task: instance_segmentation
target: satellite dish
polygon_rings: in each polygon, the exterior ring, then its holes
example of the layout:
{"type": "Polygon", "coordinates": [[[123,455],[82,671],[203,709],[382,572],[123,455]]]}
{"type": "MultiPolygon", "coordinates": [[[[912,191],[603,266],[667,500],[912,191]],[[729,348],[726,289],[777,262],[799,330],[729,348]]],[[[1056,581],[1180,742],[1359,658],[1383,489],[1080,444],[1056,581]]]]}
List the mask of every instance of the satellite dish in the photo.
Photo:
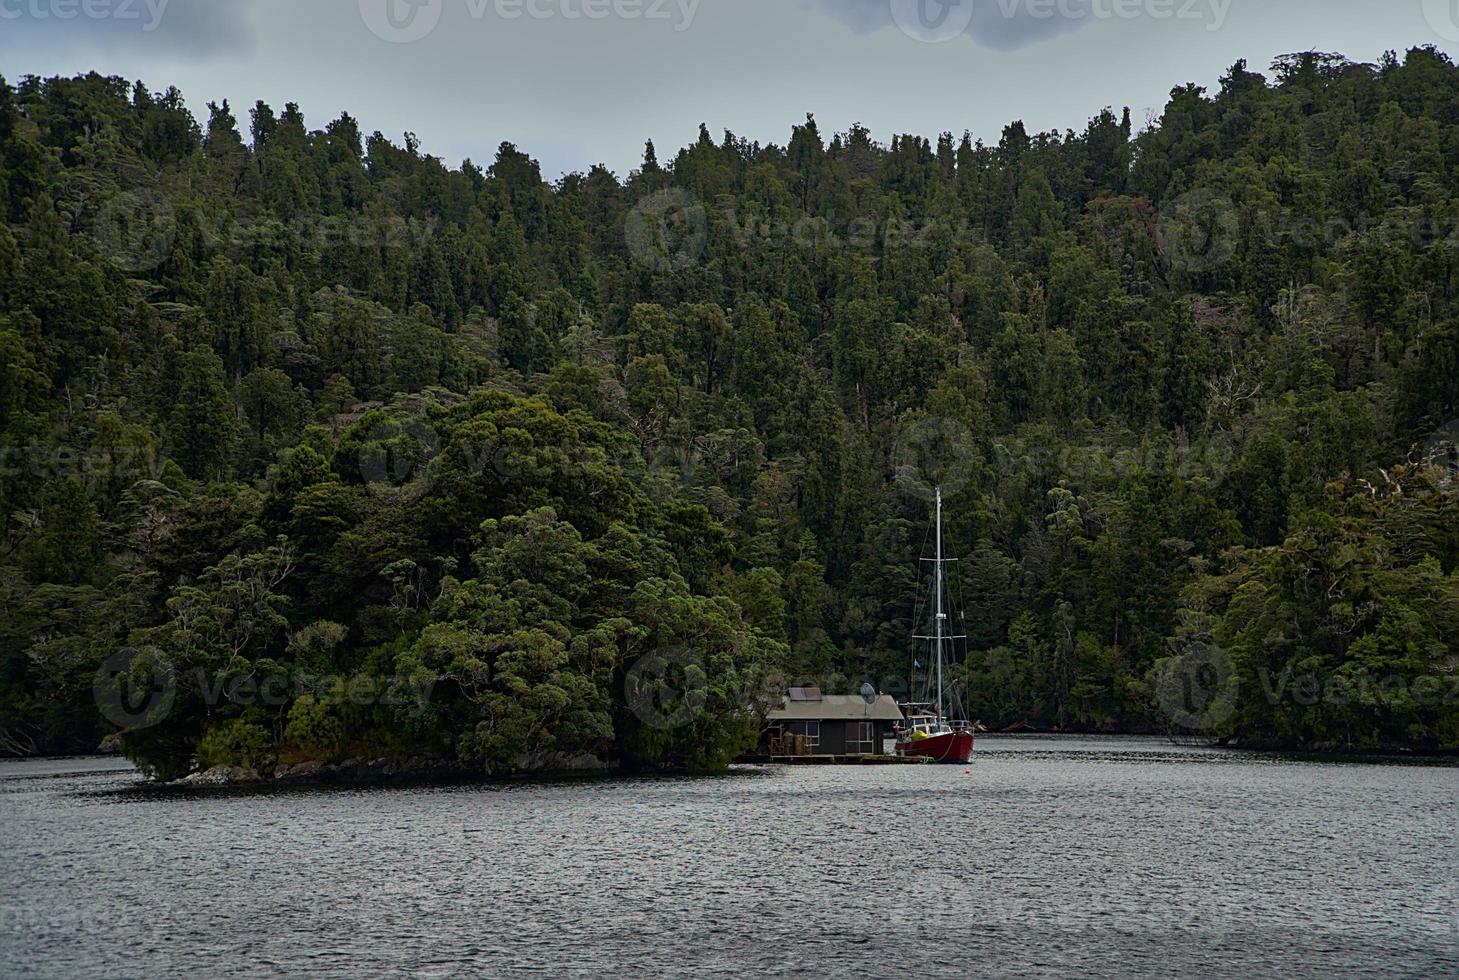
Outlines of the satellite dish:
{"type": "Polygon", "coordinates": [[[860,692],[862,697],[868,705],[874,705],[879,698],[879,695],[875,687],[868,682],[861,687],[860,692]]]}

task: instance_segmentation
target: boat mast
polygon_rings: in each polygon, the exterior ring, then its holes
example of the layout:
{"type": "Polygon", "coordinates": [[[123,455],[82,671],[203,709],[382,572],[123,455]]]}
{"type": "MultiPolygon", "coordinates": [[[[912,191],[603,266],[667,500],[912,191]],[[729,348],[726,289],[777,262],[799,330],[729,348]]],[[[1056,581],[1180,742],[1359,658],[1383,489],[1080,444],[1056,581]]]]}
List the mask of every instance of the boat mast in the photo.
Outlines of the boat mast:
{"type": "Polygon", "coordinates": [[[943,561],[942,538],[942,490],[938,486],[936,493],[936,571],[935,641],[937,684],[937,717],[940,724],[943,719],[944,708],[943,701],[943,639],[945,614],[943,608],[943,561]]]}

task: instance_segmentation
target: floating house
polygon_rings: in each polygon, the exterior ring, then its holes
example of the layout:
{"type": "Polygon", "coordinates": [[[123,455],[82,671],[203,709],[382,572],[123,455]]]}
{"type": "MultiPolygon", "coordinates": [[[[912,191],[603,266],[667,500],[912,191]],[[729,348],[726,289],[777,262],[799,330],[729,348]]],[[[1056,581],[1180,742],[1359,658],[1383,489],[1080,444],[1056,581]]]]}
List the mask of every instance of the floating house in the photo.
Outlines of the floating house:
{"type": "Polygon", "coordinates": [[[866,757],[894,755],[895,727],[905,720],[896,700],[887,695],[847,696],[823,695],[817,688],[792,688],[780,708],[769,713],[763,742],[766,753],[772,757],[866,757]]]}

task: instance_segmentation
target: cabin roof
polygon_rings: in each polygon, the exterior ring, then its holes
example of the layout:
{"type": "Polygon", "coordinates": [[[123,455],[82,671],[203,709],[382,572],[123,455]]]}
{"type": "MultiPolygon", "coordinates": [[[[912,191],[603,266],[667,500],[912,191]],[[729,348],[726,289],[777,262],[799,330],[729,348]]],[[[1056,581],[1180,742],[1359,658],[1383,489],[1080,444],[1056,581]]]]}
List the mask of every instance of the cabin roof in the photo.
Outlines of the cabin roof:
{"type": "Polygon", "coordinates": [[[824,695],[818,700],[793,700],[787,696],[780,708],[769,713],[768,720],[775,723],[806,721],[903,721],[903,715],[895,700],[890,695],[882,695],[870,704],[861,696],[824,695]]]}

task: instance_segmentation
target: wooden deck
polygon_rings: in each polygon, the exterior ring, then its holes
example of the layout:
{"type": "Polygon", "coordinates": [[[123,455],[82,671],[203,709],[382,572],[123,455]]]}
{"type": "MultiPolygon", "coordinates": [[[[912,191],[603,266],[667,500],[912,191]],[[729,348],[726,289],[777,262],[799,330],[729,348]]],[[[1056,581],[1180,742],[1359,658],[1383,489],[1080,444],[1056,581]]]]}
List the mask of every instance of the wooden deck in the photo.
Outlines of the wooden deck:
{"type": "Polygon", "coordinates": [[[746,764],[775,765],[918,765],[931,764],[933,760],[926,757],[912,757],[877,755],[866,756],[862,755],[851,756],[845,755],[752,755],[743,757],[739,761],[746,764]]]}

